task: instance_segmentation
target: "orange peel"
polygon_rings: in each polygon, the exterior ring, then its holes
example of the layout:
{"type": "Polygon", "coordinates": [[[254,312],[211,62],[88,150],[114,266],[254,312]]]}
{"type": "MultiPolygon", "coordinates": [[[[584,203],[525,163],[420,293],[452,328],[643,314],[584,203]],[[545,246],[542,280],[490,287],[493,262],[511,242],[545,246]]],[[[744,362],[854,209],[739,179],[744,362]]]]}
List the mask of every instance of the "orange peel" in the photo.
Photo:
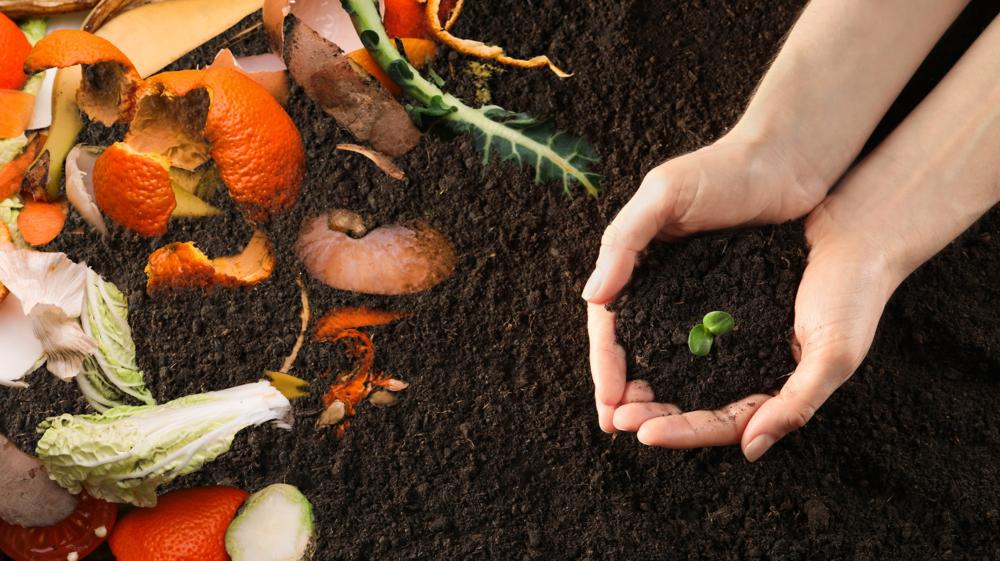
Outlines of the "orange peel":
{"type": "Polygon", "coordinates": [[[171,185],[168,159],[162,155],[138,152],[125,143],[118,142],[106,149],[94,162],[93,179],[94,197],[97,204],[111,219],[144,236],[158,236],[165,234],[171,214],[176,206],[176,198],[171,185]]]}
{"type": "Polygon", "coordinates": [[[256,229],[244,250],[238,255],[210,259],[191,242],[174,242],[155,251],[149,256],[145,270],[147,277],[147,293],[153,294],[165,291],[196,288],[209,289],[216,287],[234,287],[255,285],[269,278],[275,267],[276,262],[272,245],[266,233],[256,229]]]}
{"type": "MultiPolygon", "coordinates": [[[[305,168],[305,152],[300,134],[289,116],[268,91],[239,71],[226,68],[212,68],[204,70],[188,70],[158,74],[147,81],[147,91],[139,106],[135,119],[139,129],[132,127],[127,142],[145,144],[150,129],[145,124],[149,108],[149,122],[162,117],[162,107],[150,98],[172,99],[193,97],[199,100],[206,92],[209,100],[202,133],[223,182],[227,187],[230,195],[252,222],[262,221],[293,206],[297,198],[305,168]]],[[[175,150],[174,154],[186,154],[180,163],[190,164],[198,160],[195,140],[189,123],[179,123],[182,127],[172,146],[166,150],[185,149],[196,154],[175,150]]]]}
{"type": "Polygon", "coordinates": [[[35,96],[29,93],[18,90],[0,90],[0,105],[3,109],[0,113],[0,139],[14,138],[23,134],[29,125],[35,102],[35,96]]]}
{"type": "Polygon", "coordinates": [[[317,322],[314,338],[318,341],[327,341],[336,338],[338,334],[348,329],[385,325],[406,317],[408,314],[404,312],[376,310],[364,307],[356,307],[352,308],[340,308],[330,311],[317,322]]]}
{"type": "MultiPolygon", "coordinates": [[[[492,60],[505,65],[522,68],[531,68],[548,67],[558,78],[567,78],[573,76],[558,67],[545,55],[536,56],[529,59],[521,59],[508,56],[503,48],[474,40],[459,38],[449,32],[446,25],[441,22],[440,13],[442,0],[427,0],[425,8],[426,21],[431,34],[437,40],[460,53],[488,60],[492,60]]],[[[464,4],[464,0],[458,0],[449,21],[453,20],[461,10],[464,4]]]]}
{"type": "Polygon", "coordinates": [[[117,123],[128,122],[135,110],[135,104],[143,85],[143,80],[128,57],[108,40],[93,34],[77,30],[57,30],[43,38],[34,46],[25,61],[24,69],[29,75],[51,68],[65,68],[78,65],[82,65],[82,83],[76,95],[77,106],[92,119],[109,126],[117,123]]]}

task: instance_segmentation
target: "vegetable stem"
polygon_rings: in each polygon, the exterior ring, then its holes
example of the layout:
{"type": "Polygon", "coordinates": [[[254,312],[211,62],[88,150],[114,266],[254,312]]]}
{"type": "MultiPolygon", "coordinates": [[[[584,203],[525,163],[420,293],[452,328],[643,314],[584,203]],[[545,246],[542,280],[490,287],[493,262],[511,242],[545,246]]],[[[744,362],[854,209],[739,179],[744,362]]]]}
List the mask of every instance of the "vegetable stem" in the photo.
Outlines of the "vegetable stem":
{"type": "Polygon", "coordinates": [[[561,178],[566,191],[573,180],[579,182],[593,197],[599,193],[598,176],[586,168],[597,161],[584,141],[550,130],[528,116],[509,112],[493,106],[477,109],[468,106],[458,98],[443,91],[436,85],[419,74],[400,53],[385,31],[376,3],[371,0],[342,0],[343,7],[349,14],[362,42],[375,60],[404,91],[423,106],[416,113],[438,118],[453,126],[456,130],[473,134],[480,145],[484,155],[484,163],[490,159],[492,147],[502,159],[509,159],[535,168],[536,183],[552,177],[561,178]]]}

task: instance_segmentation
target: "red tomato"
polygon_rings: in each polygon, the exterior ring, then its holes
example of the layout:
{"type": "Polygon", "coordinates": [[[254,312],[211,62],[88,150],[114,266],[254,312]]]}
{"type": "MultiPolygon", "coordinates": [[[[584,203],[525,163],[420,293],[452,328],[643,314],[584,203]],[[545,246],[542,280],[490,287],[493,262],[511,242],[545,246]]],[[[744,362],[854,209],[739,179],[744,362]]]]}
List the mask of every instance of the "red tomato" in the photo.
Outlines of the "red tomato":
{"type": "Polygon", "coordinates": [[[76,509],[68,518],[57,525],[45,528],[25,528],[0,521],[0,549],[15,561],[67,561],[74,552],[78,560],[82,560],[98,548],[112,531],[117,517],[117,505],[93,498],[83,493],[76,509]]]}

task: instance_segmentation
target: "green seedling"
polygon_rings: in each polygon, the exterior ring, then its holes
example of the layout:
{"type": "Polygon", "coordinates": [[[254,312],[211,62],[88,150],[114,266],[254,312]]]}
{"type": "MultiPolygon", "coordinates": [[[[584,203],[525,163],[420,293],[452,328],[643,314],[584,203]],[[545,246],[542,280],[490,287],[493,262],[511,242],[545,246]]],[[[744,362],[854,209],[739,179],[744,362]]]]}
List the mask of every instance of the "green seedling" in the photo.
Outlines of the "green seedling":
{"type": "Polygon", "coordinates": [[[689,334],[688,341],[689,351],[696,356],[707,356],[711,350],[715,337],[723,335],[729,332],[733,329],[735,323],[733,317],[728,313],[721,311],[712,311],[704,316],[703,321],[692,328],[689,334]]]}

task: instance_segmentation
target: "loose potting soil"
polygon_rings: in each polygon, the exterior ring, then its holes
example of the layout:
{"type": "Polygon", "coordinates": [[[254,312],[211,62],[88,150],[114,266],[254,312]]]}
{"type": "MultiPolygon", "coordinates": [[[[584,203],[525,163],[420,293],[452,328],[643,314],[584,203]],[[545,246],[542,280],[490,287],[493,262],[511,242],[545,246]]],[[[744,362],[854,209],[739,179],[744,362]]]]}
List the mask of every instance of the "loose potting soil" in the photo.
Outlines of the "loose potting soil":
{"type": "MultiPolygon", "coordinates": [[[[309,342],[291,372],[312,381],[310,397],[296,402],[292,431],[263,426],[241,432],[229,453],[173,486],[228,484],[254,491],[277,481],[295,484],[313,501],[317,516],[317,559],[624,559],[801,560],[1000,559],[1000,418],[995,410],[1000,393],[1000,211],[991,213],[904,284],[890,302],[870,357],[806,428],[785,438],[757,464],[748,464],[736,447],[685,451],[646,448],[630,434],[604,435],[595,421],[581,290],[595,258],[602,230],[654,164],[711,142],[734,123],[805,2],[604,0],[470,1],[455,32],[502,44],[518,54],[546,53],[575,76],[561,81],[545,71],[503,69],[484,82],[496,105],[554,119],[560,128],[589,137],[602,157],[605,193],[598,199],[531,182],[531,172],[508,165],[483,166],[468,140],[429,137],[399,162],[410,179],[394,182],[358,155],[334,151],[335,144],[353,140],[295,87],[288,108],[307,146],[308,170],[298,208],[267,226],[279,254],[275,275],[258,287],[152,298],[146,295],[143,269],[149,252],[171,241],[195,241],[210,257],[236,253],[252,231],[223,195],[212,201],[226,209],[224,217],[174,223],[165,238],[144,240],[114,227],[110,240],[99,239],[74,213],[65,233],[48,248],[87,263],[127,292],[140,365],[155,396],[162,401],[255,381],[280,365],[299,334],[299,274],[307,283],[315,317],[337,306],[363,305],[412,313],[396,324],[373,329],[377,367],[411,383],[391,409],[363,405],[343,440],[314,426],[332,373],[347,366],[341,348],[309,342]],[[453,277],[428,292],[403,298],[372,297],[336,291],[306,277],[291,248],[303,219],[331,207],[352,208],[373,225],[423,218],[451,238],[460,257],[453,277]]],[[[709,406],[776,385],[794,366],[787,346],[795,290],[806,252],[800,224],[705,236],[652,250],[630,293],[646,302],[623,315],[620,327],[633,366],[648,370],[685,405],[709,406]],[[709,308],[730,310],[740,322],[709,360],[693,361],[684,346],[688,328],[709,308]]],[[[0,391],[0,430],[28,450],[36,443],[35,425],[52,414],[89,412],[78,390],[40,371],[30,377],[31,389],[0,391]]],[[[236,35],[256,22],[254,16],[171,67],[206,66],[222,45],[246,55],[266,49],[262,30],[236,35]]],[[[435,63],[450,90],[472,100],[477,89],[466,58],[446,53],[435,63]]],[[[996,10],[977,1],[951,35],[966,44],[996,10]]],[[[939,49],[905,96],[919,98],[922,85],[958,48],[939,49]]],[[[81,141],[108,145],[123,132],[90,124],[81,141]]],[[[913,106],[902,100],[888,122],[913,106]]]]}

